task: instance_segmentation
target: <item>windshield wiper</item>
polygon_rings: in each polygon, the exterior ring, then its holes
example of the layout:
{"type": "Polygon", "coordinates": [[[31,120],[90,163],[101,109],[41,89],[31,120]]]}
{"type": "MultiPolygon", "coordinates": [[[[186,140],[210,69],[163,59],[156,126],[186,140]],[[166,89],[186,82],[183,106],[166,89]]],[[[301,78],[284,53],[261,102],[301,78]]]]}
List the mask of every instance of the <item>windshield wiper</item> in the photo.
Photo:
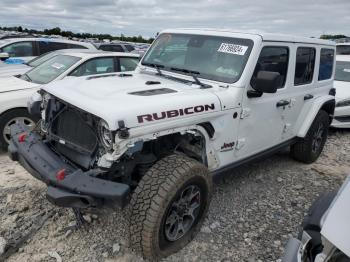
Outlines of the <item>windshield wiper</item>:
{"type": "Polygon", "coordinates": [[[212,86],[204,83],[199,80],[197,76],[198,75],[200,75],[200,72],[186,69],[178,68],[171,67],[170,70],[175,71],[182,72],[191,76],[192,76],[195,81],[195,83],[203,88],[212,88],[212,86]]]}
{"type": "Polygon", "coordinates": [[[164,68],[164,65],[162,65],[154,63],[142,63],[142,65],[150,66],[155,68],[157,71],[159,75],[163,75],[163,74],[160,69],[160,68],[164,68]]]}

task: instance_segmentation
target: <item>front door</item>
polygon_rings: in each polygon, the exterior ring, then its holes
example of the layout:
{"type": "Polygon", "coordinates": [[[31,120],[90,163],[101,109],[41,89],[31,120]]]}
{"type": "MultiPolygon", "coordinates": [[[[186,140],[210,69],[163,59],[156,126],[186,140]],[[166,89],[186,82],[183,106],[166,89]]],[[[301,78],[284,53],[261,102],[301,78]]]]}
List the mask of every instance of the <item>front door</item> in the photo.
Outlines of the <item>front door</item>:
{"type": "Polygon", "coordinates": [[[247,92],[243,95],[241,119],[239,125],[239,130],[238,139],[235,154],[237,160],[245,158],[263,151],[283,142],[282,135],[284,131],[285,125],[284,125],[290,99],[287,88],[291,81],[288,71],[290,67],[290,53],[291,45],[278,43],[267,43],[262,49],[250,83],[246,90],[251,90],[254,85],[254,80],[259,71],[265,71],[278,72],[280,75],[280,86],[275,94],[268,94],[264,93],[261,97],[248,97],[247,92]]]}

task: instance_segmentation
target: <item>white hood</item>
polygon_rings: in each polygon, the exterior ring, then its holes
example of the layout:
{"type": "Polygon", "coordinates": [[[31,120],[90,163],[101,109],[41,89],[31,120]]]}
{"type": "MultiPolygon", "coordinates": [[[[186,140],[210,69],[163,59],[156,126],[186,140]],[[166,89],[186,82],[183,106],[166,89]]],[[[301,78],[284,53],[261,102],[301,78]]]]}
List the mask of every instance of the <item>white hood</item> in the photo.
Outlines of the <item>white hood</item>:
{"type": "Polygon", "coordinates": [[[32,67],[22,64],[18,65],[8,65],[0,66],[0,77],[8,77],[16,75],[24,74],[25,73],[31,69],[32,69],[32,67]]]}
{"type": "Polygon", "coordinates": [[[14,76],[10,77],[6,77],[0,78],[0,93],[15,91],[24,89],[33,88],[39,86],[38,84],[30,82],[25,81],[16,77],[12,77],[14,76]]]}
{"type": "MultiPolygon", "coordinates": [[[[210,110],[194,113],[198,116],[209,112],[213,112],[221,110],[220,102],[217,96],[210,92],[210,89],[200,89],[198,85],[184,83],[180,81],[172,80],[147,74],[133,73],[133,76],[122,77],[118,76],[103,77],[95,79],[90,79],[90,77],[78,78],[69,77],[61,81],[51,83],[43,87],[45,91],[85,111],[93,114],[105,120],[112,131],[118,129],[118,121],[123,120],[128,128],[153,123],[148,121],[140,122],[138,116],[149,114],[159,114],[171,110],[178,110],[192,107],[201,106],[210,105],[210,110]],[[132,92],[147,91],[157,89],[170,89],[171,92],[163,94],[147,94],[149,95],[129,94],[132,92]],[[159,84],[149,84],[149,81],[157,81],[162,82],[159,84]]],[[[168,121],[188,116],[188,115],[180,115],[175,118],[165,118],[157,121],[168,121]]]]}
{"type": "Polygon", "coordinates": [[[350,82],[340,81],[334,81],[334,86],[336,89],[336,101],[339,101],[350,98],[350,82]]]}

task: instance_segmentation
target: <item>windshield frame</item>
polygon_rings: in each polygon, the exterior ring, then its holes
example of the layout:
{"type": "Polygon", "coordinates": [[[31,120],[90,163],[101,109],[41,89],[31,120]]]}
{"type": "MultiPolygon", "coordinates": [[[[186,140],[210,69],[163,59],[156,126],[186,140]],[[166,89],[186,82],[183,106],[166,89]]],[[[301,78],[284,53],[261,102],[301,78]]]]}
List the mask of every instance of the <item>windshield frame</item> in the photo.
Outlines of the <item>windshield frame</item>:
{"type": "MultiPolygon", "coordinates": [[[[241,79],[242,75],[245,70],[250,57],[254,47],[255,43],[253,39],[240,37],[229,36],[215,35],[198,34],[188,33],[172,33],[164,32],[166,33],[161,33],[153,43],[148,49],[146,53],[142,58],[141,65],[147,67],[154,69],[156,67],[149,65],[153,62],[145,60],[151,53],[155,47],[159,38],[163,35],[170,35],[194,37],[201,37],[214,38],[220,39],[224,42],[226,38],[231,43],[236,45],[240,45],[244,44],[248,47],[244,56],[245,56],[239,72],[236,77],[232,77],[231,81],[226,81],[222,80],[218,75],[216,78],[214,74],[211,75],[215,77],[209,77],[207,76],[209,75],[200,73],[195,75],[198,78],[208,81],[212,81],[227,84],[233,84],[237,82],[241,79]]],[[[178,65],[165,66],[160,63],[156,65],[163,71],[191,77],[194,75],[190,73],[181,72],[178,70],[171,70],[175,67],[178,67],[178,65]]],[[[180,68],[186,71],[193,71],[193,70],[186,68],[180,68]]]]}
{"type": "Polygon", "coordinates": [[[349,68],[350,71],[350,68],[350,61],[338,61],[340,60],[336,61],[335,71],[334,80],[334,81],[349,82],[350,82],[350,72],[349,73],[349,79],[341,78],[343,79],[338,79],[337,76],[338,67],[340,64],[341,63],[345,65],[343,66],[347,66],[348,64],[349,68]]]}

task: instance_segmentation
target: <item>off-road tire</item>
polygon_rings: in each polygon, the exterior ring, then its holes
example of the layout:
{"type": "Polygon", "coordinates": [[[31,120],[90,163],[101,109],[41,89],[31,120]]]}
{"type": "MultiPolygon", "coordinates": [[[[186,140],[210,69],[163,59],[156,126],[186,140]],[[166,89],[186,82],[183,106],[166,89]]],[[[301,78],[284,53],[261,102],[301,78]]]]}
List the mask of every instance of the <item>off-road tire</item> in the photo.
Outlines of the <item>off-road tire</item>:
{"type": "Polygon", "coordinates": [[[4,138],[3,134],[5,126],[8,122],[17,117],[24,117],[30,119],[34,122],[35,122],[39,119],[34,119],[33,116],[30,115],[26,109],[18,108],[19,109],[14,109],[6,112],[0,116],[0,150],[7,150],[8,144],[4,138]]]}
{"type": "Polygon", "coordinates": [[[327,139],[330,120],[328,113],[321,109],[316,116],[305,137],[291,146],[291,156],[296,160],[308,164],[313,162],[317,160],[322,151],[324,146],[327,139]],[[322,139],[319,147],[317,151],[313,151],[313,144],[315,136],[319,129],[320,125],[323,125],[324,131],[322,135],[322,139]]]}
{"type": "Polygon", "coordinates": [[[142,178],[132,196],[130,208],[130,242],[132,248],[144,257],[153,261],[156,261],[178,251],[191,241],[199,231],[208,210],[211,199],[212,191],[212,180],[206,167],[202,164],[185,156],[173,154],[160,160],[151,167],[142,178]],[[201,204],[199,208],[198,216],[187,232],[179,239],[172,242],[166,239],[166,229],[165,220],[169,215],[169,209],[177,198],[181,195],[182,190],[193,185],[198,186],[200,193],[201,204]]]}

